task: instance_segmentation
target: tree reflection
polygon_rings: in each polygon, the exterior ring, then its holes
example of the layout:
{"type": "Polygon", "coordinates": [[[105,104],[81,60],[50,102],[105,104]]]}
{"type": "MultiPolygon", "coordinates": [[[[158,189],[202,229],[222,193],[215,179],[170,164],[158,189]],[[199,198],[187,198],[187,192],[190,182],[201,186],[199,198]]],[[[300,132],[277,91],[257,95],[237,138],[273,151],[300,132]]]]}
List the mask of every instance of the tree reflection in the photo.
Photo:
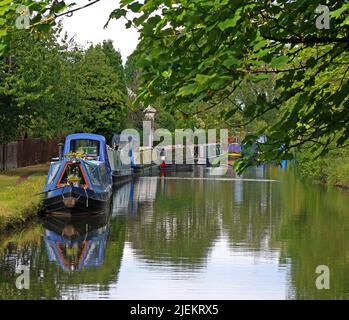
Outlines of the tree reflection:
{"type": "Polygon", "coordinates": [[[88,285],[98,291],[107,291],[110,284],[115,282],[120,268],[124,245],[126,230],[126,220],[122,218],[114,219],[110,222],[107,215],[83,218],[79,217],[65,218],[49,217],[44,219],[44,237],[40,244],[32,242],[25,247],[18,245],[8,246],[6,255],[2,255],[0,263],[1,270],[0,297],[4,299],[35,299],[42,298],[49,299],[60,298],[64,296],[72,298],[78,294],[84,286],[88,285]],[[15,271],[17,265],[30,266],[30,290],[18,290],[15,286],[15,280],[18,275],[15,271]]]}
{"type": "MultiPolygon", "coordinates": [[[[191,177],[205,177],[204,172],[182,173],[169,179],[158,177],[144,177],[115,191],[112,217],[77,219],[47,218],[42,226],[38,224],[2,240],[0,247],[0,298],[4,299],[81,297],[81,289],[108,293],[112,284],[116,285],[126,239],[134,249],[132,253],[146,264],[157,264],[185,271],[195,271],[206,267],[212,249],[219,239],[227,240],[229,245],[224,254],[228,255],[236,252],[267,259],[271,255],[278,258],[280,267],[286,266],[288,271],[288,297],[300,299],[347,299],[349,295],[349,211],[349,193],[307,184],[299,179],[292,169],[282,170],[277,167],[262,167],[246,173],[243,178],[275,179],[279,182],[230,180],[190,180],[191,177]],[[30,265],[31,290],[20,290],[15,289],[16,265],[30,265]],[[317,290],[315,284],[317,275],[314,271],[318,265],[327,265],[330,269],[330,290],[317,290]]],[[[237,178],[232,172],[230,177],[237,178]]],[[[260,268],[257,262],[254,268],[260,268]]]]}
{"type": "Polygon", "coordinates": [[[157,184],[157,195],[154,201],[144,201],[138,204],[138,214],[136,218],[129,220],[128,227],[128,238],[132,243],[132,245],[138,255],[151,262],[162,261],[160,262],[170,261],[176,265],[188,268],[203,266],[208,253],[214,241],[218,235],[219,205],[213,198],[209,199],[206,197],[206,193],[215,186],[200,182],[192,182],[177,180],[163,180],[153,179],[152,182],[157,184]],[[195,192],[191,191],[195,188],[195,192]]]}
{"type": "MultiPolygon", "coordinates": [[[[168,260],[184,266],[199,267],[203,265],[213,245],[221,236],[228,237],[232,247],[242,246],[256,255],[277,249],[277,243],[273,243],[273,247],[268,246],[273,242],[274,233],[279,231],[281,227],[281,206],[279,184],[271,182],[231,181],[222,181],[218,178],[217,180],[175,180],[157,179],[158,193],[153,202],[147,202],[142,204],[139,209],[137,218],[129,220],[128,237],[136,250],[137,254],[142,255],[145,259],[159,262],[168,260]]],[[[265,178],[267,170],[264,166],[246,174],[246,178],[256,177],[265,178]]],[[[184,176],[188,178],[188,174],[184,176]]]]}
{"type": "Polygon", "coordinates": [[[291,173],[285,176],[285,181],[282,185],[282,197],[286,209],[280,238],[284,243],[281,252],[281,260],[290,260],[291,268],[289,297],[299,299],[348,299],[349,295],[349,231],[349,196],[347,192],[342,192],[337,189],[329,189],[319,186],[315,187],[299,180],[295,174],[291,173]],[[317,275],[315,271],[318,265],[327,265],[330,269],[330,290],[318,290],[315,285],[317,275]]]}

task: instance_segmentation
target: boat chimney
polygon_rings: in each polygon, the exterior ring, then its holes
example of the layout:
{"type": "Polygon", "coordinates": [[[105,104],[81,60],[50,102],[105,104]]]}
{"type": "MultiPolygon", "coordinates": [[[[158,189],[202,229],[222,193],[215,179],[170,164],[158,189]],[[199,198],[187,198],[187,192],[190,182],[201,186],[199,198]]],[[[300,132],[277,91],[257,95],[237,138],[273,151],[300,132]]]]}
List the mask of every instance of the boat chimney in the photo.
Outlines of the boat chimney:
{"type": "Polygon", "coordinates": [[[63,148],[64,144],[63,143],[59,143],[58,146],[59,156],[59,160],[62,160],[63,158],[63,148]]]}

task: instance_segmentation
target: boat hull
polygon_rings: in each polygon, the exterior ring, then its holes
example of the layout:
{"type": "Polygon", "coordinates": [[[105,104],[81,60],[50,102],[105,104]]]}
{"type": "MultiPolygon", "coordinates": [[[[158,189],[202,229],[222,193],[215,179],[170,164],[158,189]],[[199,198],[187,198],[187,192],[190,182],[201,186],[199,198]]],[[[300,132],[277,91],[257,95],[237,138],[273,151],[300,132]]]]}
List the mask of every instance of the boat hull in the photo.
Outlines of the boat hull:
{"type": "Polygon", "coordinates": [[[70,187],[66,187],[45,193],[44,204],[44,210],[49,213],[66,214],[104,214],[106,210],[110,207],[111,197],[111,191],[105,192],[96,193],[91,190],[85,190],[80,188],[70,187]]]}

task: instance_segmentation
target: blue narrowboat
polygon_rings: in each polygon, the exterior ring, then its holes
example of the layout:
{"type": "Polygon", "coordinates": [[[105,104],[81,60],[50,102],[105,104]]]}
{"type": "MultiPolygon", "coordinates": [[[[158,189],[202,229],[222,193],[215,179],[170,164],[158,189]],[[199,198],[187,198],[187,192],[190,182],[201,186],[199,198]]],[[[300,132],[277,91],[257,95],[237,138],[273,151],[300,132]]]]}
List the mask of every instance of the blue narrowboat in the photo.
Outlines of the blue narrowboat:
{"type": "Polygon", "coordinates": [[[99,215],[89,216],[85,218],[81,218],[73,215],[68,217],[61,217],[47,216],[44,220],[44,227],[45,229],[44,240],[50,262],[55,262],[59,264],[63,271],[80,271],[84,269],[96,268],[102,265],[105,257],[105,246],[107,241],[109,230],[109,215],[99,215]]]}
{"type": "Polygon", "coordinates": [[[43,192],[44,194],[44,208],[46,212],[55,213],[102,213],[109,208],[112,195],[112,174],[107,152],[106,139],[102,136],[93,134],[81,133],[67,136],[64,146],[64,150],[60,152],[59,158],[52,162],[48,174],[43,192]]]}

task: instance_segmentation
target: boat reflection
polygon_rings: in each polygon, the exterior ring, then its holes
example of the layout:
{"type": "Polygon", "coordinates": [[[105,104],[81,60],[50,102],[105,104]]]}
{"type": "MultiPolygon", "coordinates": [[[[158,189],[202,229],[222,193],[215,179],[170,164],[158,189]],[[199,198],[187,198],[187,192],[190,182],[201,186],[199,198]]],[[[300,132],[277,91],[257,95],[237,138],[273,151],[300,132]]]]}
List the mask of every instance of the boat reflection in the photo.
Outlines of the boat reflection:
{"type": "Polygon", "coordinates": [[[158,181],[157,177],[144,177],[146,178],[141,178],[128,183],[114,190],[113,197],[113,201],[112,216],[136,216],[139,211],[138,205],[150,204],[155,201],[157,192],[158,185],[158,181]]]}
{"type": "Polygon", "coordinates": [[[135,187],[135,183],[132,181],[116,189],[114,189],[113,196],[113,202],[112,215],[115,216],[119,216],[136,215],[137,211],[137,207],[133,200],[134,198],[135,187]]]}
{"type": "Polygon", "coordinates": [[[109,231],[109,215],[104,215],[89,216],[85,218],[77,216],[61,217],[49,216],[44,219],[44,225],[45,229],[44,240],[48,255],[49,261],[58,263],[63,271],[80,271],[83,269],[95,268],[101,266],[104,260],[105,254],[105,249],[109,231]]]}

